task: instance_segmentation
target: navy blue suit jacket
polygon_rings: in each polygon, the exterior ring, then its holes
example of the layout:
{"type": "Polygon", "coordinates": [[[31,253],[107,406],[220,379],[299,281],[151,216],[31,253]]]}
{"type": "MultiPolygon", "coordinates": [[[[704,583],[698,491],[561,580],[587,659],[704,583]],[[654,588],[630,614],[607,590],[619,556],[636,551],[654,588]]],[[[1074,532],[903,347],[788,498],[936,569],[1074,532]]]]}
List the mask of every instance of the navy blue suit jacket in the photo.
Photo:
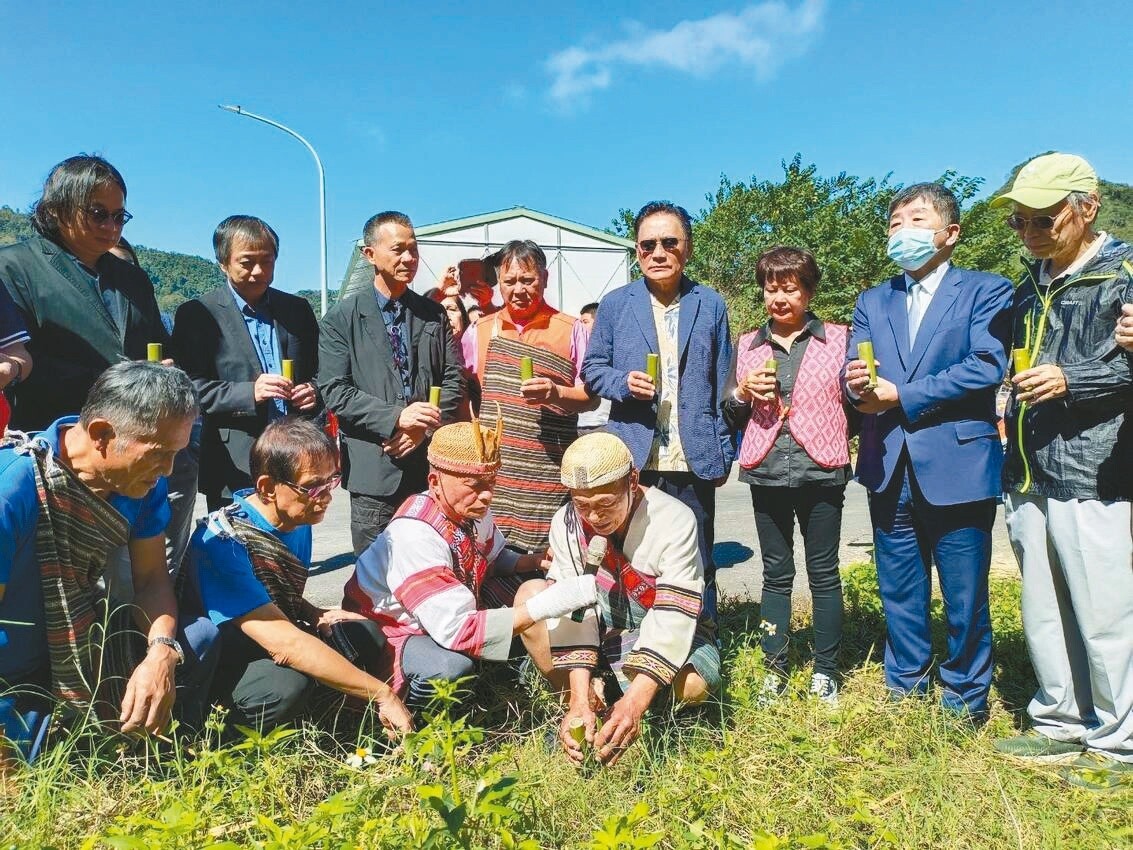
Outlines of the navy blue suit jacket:
{"type": "MultiPolygon", "coordinates": [[[[681,280],[678,331],[679,369],[678,427],[682,446],[691,471],[702,480],[713,480],[727,475],[735,455],[731,434],[723,420],[721,403],[730,368],[732,348],[726,305],[717,291],[687,278],[681,280]]],[[[629,371],[645,371],[646,354],[659,351],[650,297],[644,279],[639,279],[606,295],[599,304],[581,374],[590,391],[612,402],[607,430],[618,436],[631,450],[636,468],[641,469],[647,461],[653,441],[657,414],[657,401],[639,401],[630,395],[626,381],[629,371]]]]}
{"type": "Polygon", "coordinates": [[[872,340],[880,376],[896,384],[900,403],[886,412],[863,416],[857,472],[858,481],[873,493],[887,488],[904,449],[907,453],[917,482],[927,501],[936,505],[952,505],[1000,496],[1003,454],[996,423],[995,394],[1007,370],[1012,286],[1005,278],[986,273],[950,268],[941,282],[921,322],[914,345],[909,349],[905,275],[898,275],[862,293],[856,302],[848,360],[856,359],[858,342],[872,340]]]}

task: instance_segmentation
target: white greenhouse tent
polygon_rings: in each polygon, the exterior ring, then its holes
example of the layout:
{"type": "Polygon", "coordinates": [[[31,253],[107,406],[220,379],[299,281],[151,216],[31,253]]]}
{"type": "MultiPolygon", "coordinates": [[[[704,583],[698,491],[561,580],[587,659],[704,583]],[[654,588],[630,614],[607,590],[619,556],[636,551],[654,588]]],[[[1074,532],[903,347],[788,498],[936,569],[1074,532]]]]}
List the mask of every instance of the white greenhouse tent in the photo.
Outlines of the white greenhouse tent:
{"type": "MultiPolygon", "coordinates": [[[[549,277],[545,300],[558,309],[575,316],[586,303],[598,301],[606,293],[629,282],[634,242],[587,226],[522,207],[515,208],[415,227],[421,261],[413,289],[422,293],[434,287],[446,268],[465,259],[478,259],[488,255],[512,239],[531,239],[547,253],[549,277]]],[[[354,247],[339,293],[340,300],[373,284],[373,269],[360,254],[362,239],[354,247]]]]}

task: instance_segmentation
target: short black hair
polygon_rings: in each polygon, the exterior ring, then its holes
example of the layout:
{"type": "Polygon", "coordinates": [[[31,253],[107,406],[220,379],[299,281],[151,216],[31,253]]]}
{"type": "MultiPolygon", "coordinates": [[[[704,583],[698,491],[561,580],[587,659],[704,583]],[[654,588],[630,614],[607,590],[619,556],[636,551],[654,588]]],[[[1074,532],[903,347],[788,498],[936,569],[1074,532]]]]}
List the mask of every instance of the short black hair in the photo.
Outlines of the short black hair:
{"type": "Polygon", "coordinates": [[[793,278],[808,295],[813,297],[817,291],[821,277],[821,271],[813,254],[807,250],[788,246],[775,246],[761,254],[756,263],[756,278],[760,287],[765,288],[768,281],[776,282],[788,278],[793,278]]]}
{"type": "Polygon", "coordinates": [[[213,240],[214,251],[217,261],[222,265],[226,265],[231,257],[233,245],[237,239],[258,247],[270,247],[275,257],[279,255],[279,238],[275,231],[264,220],[250,215],[238,214],[229,216],[221,222],[214,231],[213,240]]]}
{"type": "Polygon", "coordinates": [[[494,270],[497,283],[499,270],[512,261],[525,265],[530,264],[535,266],[541,273],[548,269],[546,254],[538,244],[531,240],[511,240],[505,244],[496,252],[486,259],[486,264],[494,270]]]}
{"type": "Polygon", "coordinates": [[[683,207],[664,200],[655,200],[646,204],[639,210],[634,219],[633,226],[635,237],[640,228],[642,222],[648,217],[659,214],[668,214],[677,217],[681,224],[687,242],[691,245],[692,239],[692,223],[690,215],[683,207]]]}
{"type": "Polygon", "coordinates": [[[373,246],[378,228],[388,223],[395,223],[413,230],[413,225],[409,217],[400,211],[387,210],[374,215],[365,222],[363,229],[363,240],[365,245],[373,246]]]}
{"type": "Polygon", "coordinates": [[[946,186],[938,182],[924,182],[911,185],[902,189],[895,194],[889,206],[889,214],[891,218],[895,210],[915,200],[922,199],[928,200],[935,210],[941,217],[945,225],[960,224],[960,205],[954,193],[946,186]]]}
{"type": "Polygon", "coordinates": [[[333,442],[320,427],[309,419],[289,416],[270,422],[254,443],[249,454],[250,475],[253,481],[265,474],[277,482],[294,482],[300,467],[304,461],[310,462],[329,461],[337,465],[337,452],[333,442]]]}
{"type": "Polygon", "coordinates": [[[592,302],[583,306],[579,311],[579,315],[596,315],[599,306],[598,302],[592,302]]]}

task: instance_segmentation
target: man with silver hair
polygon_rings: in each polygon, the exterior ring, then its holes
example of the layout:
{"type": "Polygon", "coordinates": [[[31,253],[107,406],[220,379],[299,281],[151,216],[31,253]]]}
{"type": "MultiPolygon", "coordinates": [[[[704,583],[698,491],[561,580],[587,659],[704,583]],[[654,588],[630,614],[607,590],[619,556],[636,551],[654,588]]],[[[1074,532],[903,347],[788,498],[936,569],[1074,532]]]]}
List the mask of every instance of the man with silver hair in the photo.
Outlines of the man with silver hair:
{"type": "Polygon", "coordinates": [[[664,690],[679,704],[700,704],[720,688],[720,657],[713,623],[704,610],[705,570],[700,556],[696,517],[689,507],[656,487],[642,487],[629,449],[617,436],[600,432],[582,436],[564,453],[560,477],[572,499],[554,515],[550,536],[552,563],[546,580],[527,581],[516,595],[517,603],[581,575],[596,577],[597,604],[534,625],[521,634],[533,662],[567,704],[558,736],[571,761],[582,764],[589,744],[601,762],[612,766],[639,735],[644,713],[664,690]],[[604,711],[604,725],[597,727],[598,712],[604,711]]]}
{"type": "Polygon", "coordinates": [[[186,374],[174,368],[143,362],[123,362],[108,368],[96,379],[79,416],[63,416],[37,435],[18,435],[0,449],[0,663],[0,732],[28,757],[34,753],[46,716],[60,704],[113,724],[123,732],[159,732],[167,726],[174,697],[174,670],[184,657],[176,635],[177,621],[173,587],[165,566],[164,534],[169,515],[165,481],[177,452],[185,447],[198,410],[196,394],[186,374]],[[134,629],[120,619],[124,609],[108,611],[98,587],[111,550],[128,545],[135,591],[134,629]],[[136,658],[137,644],[145,645],[144,658],[136,658]]]}
{"type": "Polygon", "coordinates": [[[1063,776],[1073,784],[1099,790],[1117,786],[1121,774],[1133,772],[1133,540],[1130,529],[1133,488],[1133,446],[1127,417],[1133,398],[1133,373],[1129,356],[1116,345],[1112,333],[1123,303],[1133,300],[1133,248],[1094,227],[1100,205],[1096,173],[1082,157],[1056,152],[1035,158],[1020,170],[1010,189],[992,203],[1013,206],[1007,220],[1035,260],[1016,289],[1013,306],[1014,399],[1007,412],[1008,451],[1004,473],[1008,532],[1022,571],[1023,627],[1039,688],[1029,707],[1033,731],[995,744],[1006,755],[1033,761],[1074,761],[1063,776]]]}

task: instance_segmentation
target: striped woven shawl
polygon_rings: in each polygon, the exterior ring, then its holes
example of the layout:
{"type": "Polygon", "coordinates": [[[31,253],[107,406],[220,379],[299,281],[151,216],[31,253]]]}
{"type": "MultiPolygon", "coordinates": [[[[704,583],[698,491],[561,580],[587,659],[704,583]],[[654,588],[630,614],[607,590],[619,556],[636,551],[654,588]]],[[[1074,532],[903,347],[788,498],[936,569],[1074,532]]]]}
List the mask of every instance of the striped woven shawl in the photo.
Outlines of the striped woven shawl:
{"type": "Polygon", "coordinates": [[[535,376],[549,378],[561,386],[573,386],[575,367],[570,359],[517,340],[495,337],[489,341],[486,358],[482,410],[494,410],[494,401],[499,403],[505,424],[501,445],[501,469],[497,476],[492,506],[497,525],[511,546],[530,553],[546,549],[551,520],[568,495],[560,480],[560,469],[563,452],[577,437],[577,415],[553,406],[528,404],[520,392],[520,358],[532,358],[535,376]]]}
{"type": "Polygon", "coordinates": [[[247,520],[240,505],[236,503],[216,512],[213,517],[222,532],[233,538],[244,547],[248,554],[254,575],[264,587],[272,601],[294,623],[300,622],[303,598],[308,572],[307,567],[299,559],[279,538],[247,520]]]}
{"type": "Polygon", "coordinates": [[[106,569],[108,553],[128,542],[130,529],[125,518],[83,483],[65,464],[58,461],[44,439],[24,437],[16,446],[17,451],[32,455],[39,510],[36,534],[36,557],[40,570],[53,690],[59,698],[81,708],[92,704],[102,718],[116,717],[128,677],[137,661],[132,644],[137,631],[130,627],[128,616],[108,616],[97,583],[106,569]]]}

